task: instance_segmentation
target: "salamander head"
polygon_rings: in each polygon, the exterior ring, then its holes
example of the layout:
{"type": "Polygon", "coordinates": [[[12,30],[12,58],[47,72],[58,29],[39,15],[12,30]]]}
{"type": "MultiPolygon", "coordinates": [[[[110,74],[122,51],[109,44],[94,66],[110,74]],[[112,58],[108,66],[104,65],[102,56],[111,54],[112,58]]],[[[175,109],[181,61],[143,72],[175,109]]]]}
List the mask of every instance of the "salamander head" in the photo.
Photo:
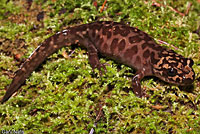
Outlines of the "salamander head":
{"type": "Polygon", "coordinates": [[[159,56],[156,56],[159,58],[151,57],[151,62],[153,65],[153,73],[158,77],[164,81],[174,84],[181,85],[188,85],[192,84],[195,78],[195,74],[193,69],[192,68],[192,67],[194,63],[192,59],[186,58],[176,53],[172,50],[163,49],[160,53],[159,56]]]}

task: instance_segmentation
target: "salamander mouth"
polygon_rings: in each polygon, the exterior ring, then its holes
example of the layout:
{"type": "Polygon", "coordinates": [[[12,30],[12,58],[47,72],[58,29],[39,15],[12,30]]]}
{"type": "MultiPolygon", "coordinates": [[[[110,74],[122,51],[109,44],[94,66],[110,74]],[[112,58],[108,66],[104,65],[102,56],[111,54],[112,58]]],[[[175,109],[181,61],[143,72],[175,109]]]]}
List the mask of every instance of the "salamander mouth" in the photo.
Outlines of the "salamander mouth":
{"type": "Polygon", "coordinates": [[[195,77],[194,79],[186,78],[183,77],[183,82],[179,84],[182,85],[191,85],[194,81],[195,77]]]}

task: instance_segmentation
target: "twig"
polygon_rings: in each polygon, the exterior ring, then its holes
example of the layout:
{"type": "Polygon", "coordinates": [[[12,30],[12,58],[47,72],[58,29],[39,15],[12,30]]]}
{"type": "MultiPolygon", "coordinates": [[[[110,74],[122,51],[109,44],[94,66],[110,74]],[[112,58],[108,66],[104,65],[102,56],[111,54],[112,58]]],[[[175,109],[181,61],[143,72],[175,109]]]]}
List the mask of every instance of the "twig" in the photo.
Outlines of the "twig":
{"type": "Polygon", "coordinates": [[[100,13],[103,12],[104,7],[107,1],[108,0],[105,0],[100,11],[100,13]]]}
{"type": "Polygon", "coordinates": [[[75,50],[73,50],[69,55],[68,57],[69,57],[73,56],[71,55],[74,54],[75,50]]]}
{"type": "Polygon", "coordinates": [[[187,15],[188,14],[192,4],[190,1],[187,7],[187,11],[186,9],[185,15],[187,15]]]}
{"type": "Polygon", "coordinates": [[[174,7],[168,6],[167,5],[168,8],[182,16],[186,16],[184,15],[186,14],[182,13],[176,9],[172,8],[174,7]]]}
{"type": "Polygon", "coordinates": [[[89,134],[93,134],[95,131],[94,127],[95,129],[97,125],[97,122],[101,119],[103,112],[102,114],[103,108],[102,104],[100,104],[100,108],[99,108],[95,121],[93,129],[92,127],[91,129],[89,133],[89,134]]]}
{"type": "Polygon", "coordinates": [[[168,46],[172,46],[174,49],[178,50],[178,48],[173,45],[170,44],[166,42],[161,40],[157,40],[159,43],[164,44],[168,46]]]}
{"type": "MultiPolygon", "coordinates": [[[[190,2],[185,13],[183,13],[179,11],[178,10],[173,8],[173,7],[167,5],[167,6],[164,5],[156,2],[156,0],[152,0],[153,2],[152,6],[153,5],[159,7],[163,6],[161,7],[167,7],[171,10],[177,13],[182,16],[183,16],[187,15],[192,4],[190,2]]],[[[147,3],[147,2],[146,1],[146,3],[147,3]]]]}
{"type": "MultiPolygon", "coordinates": [[[[89,133],[89,134],[93,134],[95,132],[94,128],[92,128],[89,133]]],[[[96,123],[94,123],[94,127],[96,128],[96,123]]]]}

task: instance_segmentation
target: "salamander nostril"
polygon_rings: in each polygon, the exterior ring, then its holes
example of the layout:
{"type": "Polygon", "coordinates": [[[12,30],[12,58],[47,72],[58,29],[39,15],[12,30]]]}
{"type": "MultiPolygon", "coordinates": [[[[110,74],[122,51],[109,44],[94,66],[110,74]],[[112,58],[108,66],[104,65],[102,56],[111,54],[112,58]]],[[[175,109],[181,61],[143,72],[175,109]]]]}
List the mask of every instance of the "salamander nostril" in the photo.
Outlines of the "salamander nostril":
{"type": "Polygon", "coordinates": [[[183,83],[186,85],[192,84],[194,80],[195,79],[187,78],[184,76],[182,78],[183,83]]]}
{"type": "Polygon", "coordinates": [[[181,80],[185,81],[185,76],[181,77],[184,79],[181,80]]]}

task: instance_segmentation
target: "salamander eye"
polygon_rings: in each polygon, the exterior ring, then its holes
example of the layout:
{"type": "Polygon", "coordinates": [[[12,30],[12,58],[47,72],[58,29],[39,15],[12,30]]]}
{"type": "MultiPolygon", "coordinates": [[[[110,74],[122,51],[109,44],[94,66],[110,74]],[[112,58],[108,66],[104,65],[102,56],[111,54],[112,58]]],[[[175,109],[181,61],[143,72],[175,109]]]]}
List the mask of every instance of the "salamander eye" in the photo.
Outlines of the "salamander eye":
{"type": "Polygon", "coordinates": [[[167,71],[167,73],[168,75],[173,77],[174,76],[177,74],[177,70],[173,68],[169,68],[167,71]]]}

